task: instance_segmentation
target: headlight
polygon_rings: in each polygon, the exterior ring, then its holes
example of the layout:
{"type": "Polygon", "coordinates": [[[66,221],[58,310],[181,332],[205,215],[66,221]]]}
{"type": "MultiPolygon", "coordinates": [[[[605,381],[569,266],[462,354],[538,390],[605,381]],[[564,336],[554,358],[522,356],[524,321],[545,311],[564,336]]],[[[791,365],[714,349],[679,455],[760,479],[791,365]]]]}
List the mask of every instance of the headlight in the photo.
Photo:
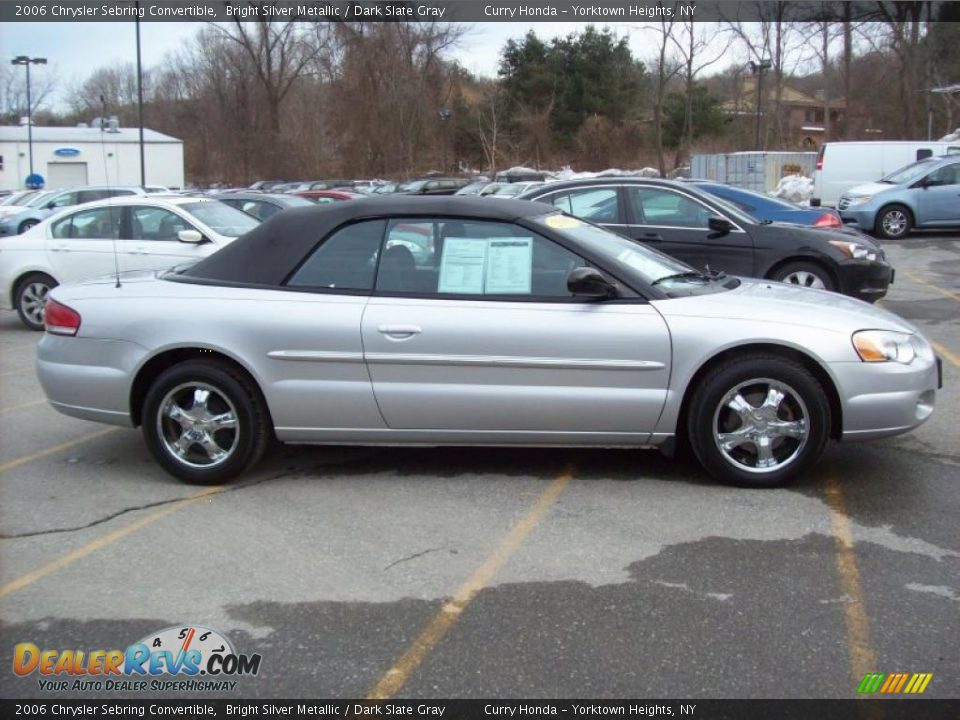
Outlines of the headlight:
{"type": "Polygon", "coordinates": [[[916,357],[932,362],[934,355],[932,349],[927,341],[921,335],[879,330],[864,330],[853,333],[852,340],[855,350],[863,362],[883,362],[894,361],[903,364],[910,364],[916,357]]]}
{"type": "Polygon", "coordinates": [[[860,243],[836,240],[832,240],[828,242],[848,257],[854,259],[863,259],[871,261],[876,261],[880,258],[878,252],[874,249],[860,243]]]}
{"type": "Polygon", "coordinates": [[[863,204],[871,200],[873,196],[847,196],[848,206],[863,204]]]}

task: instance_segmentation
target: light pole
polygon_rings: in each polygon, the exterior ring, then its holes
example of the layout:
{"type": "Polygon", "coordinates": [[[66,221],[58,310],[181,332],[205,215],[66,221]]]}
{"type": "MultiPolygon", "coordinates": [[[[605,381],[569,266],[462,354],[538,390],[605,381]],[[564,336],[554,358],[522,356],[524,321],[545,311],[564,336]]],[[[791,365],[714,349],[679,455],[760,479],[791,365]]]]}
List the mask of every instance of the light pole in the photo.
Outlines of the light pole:
{"type": "Polygon", "coordinates": [[[750,61],[748,65],[752,73],[757,76],[756,120],[755,139],[755,149],[760,150],[760,140],[761,118],[762,87],[763,73],[772,67],[772,62],[768,59],[762,59],[758,62],[750,61]]]}
{"type": "Polygon", "coordinates": [[[32,58],[24,55],[20,55],[11,60],[11,64],[16,65],[23,65],[26,69],[27,110],[28,144],[29,168],[29,175],[33,176],[32,132],[32,112],[31,101],[30,78],[30,64],[47,64],[47,59],[38,57],[32,58]]]}

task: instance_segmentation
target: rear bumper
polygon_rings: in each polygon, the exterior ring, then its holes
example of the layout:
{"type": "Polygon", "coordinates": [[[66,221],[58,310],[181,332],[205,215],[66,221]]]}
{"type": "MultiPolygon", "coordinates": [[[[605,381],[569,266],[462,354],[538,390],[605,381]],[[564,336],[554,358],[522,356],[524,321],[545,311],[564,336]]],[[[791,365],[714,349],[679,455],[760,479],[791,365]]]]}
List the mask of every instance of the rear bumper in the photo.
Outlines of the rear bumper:
{"type": "Polygon", "coordinates": [[[61,337],[45,334],[38,345],[36,367],[37,375],[44,393],[53,408],[66,415],[108,424],[129,427],[133,425],[130,415],[130,392],[133,375],[144,353],[144,349],[132,343],[113,340],[100,340],[72,337],[61,337]]]}

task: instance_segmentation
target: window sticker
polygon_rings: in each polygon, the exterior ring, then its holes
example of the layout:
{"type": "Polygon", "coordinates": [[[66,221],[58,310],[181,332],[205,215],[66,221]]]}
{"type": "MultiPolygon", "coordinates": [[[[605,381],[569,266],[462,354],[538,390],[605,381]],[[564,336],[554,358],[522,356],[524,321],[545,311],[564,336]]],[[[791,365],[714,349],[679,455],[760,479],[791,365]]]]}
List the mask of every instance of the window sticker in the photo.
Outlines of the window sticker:
{"type": "Polygon", "coordinates": [[[489,240],[484,288],[487,294],[531,294],[532,260],[532,237],[509,237],[489,240]]]}
{"type": "Polygon", "coordinates": [[[442,253],[438,287],[439,293],[466,294],[482,294],[488,246],[487,239],[447,237],[444,242],[442,253]]]}

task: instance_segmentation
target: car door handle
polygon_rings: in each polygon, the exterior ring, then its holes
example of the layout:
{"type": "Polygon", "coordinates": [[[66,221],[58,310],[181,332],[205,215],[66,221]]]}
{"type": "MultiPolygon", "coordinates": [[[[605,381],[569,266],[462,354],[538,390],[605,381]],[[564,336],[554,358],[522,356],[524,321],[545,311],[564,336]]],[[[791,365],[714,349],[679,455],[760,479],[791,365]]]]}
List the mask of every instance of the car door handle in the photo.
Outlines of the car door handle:
{"type": "Polygon", "coordinates": [[[383,325],[378,327],[378,332],[394,339],[407,339],[422,332],[420,327],[412,325],[383,325]]]}
{"type": "Polygon", "coordinates": [[[647,233],[642,233],[641,238],[642,241],[661,241],[663,240],[662,236],[658,233],[649,232],[647,233]]]}
{"type": "Polygon", "coordinates": [[[146,249],[145,250],[142,246],[138,246],[128,252],[131,255],[147,255],[148,253],[146,249]]]}
{"type": "Polygon", "coordinates": [[[52,252],[69,252],[70,250],[69,246],[63,245],[59,245],[57,246],[53,246],[51,249],[52,252]]]}

